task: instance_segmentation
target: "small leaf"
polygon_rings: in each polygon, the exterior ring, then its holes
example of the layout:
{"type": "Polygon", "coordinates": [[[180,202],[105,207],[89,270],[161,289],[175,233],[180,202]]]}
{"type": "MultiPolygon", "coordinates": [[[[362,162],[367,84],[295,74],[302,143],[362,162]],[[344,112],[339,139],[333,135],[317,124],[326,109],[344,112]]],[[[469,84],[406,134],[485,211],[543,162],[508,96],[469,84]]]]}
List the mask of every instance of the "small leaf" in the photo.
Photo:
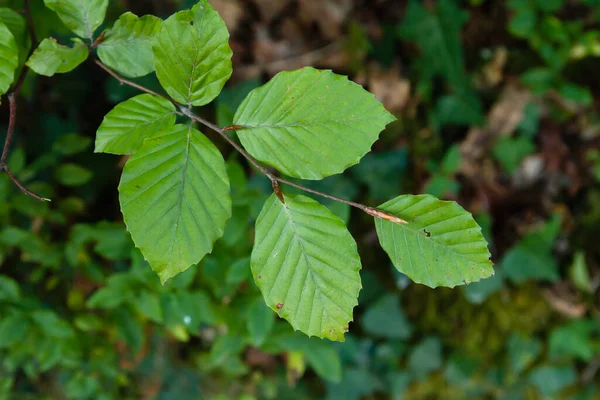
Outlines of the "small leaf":
{"type": "Polygon", "coordinates": [[[355,242],[342,221],[321,204],[305,196],[283,196],[285,205],[274,193],[266,202],[256,224],[255,243],[251,258],[251,267],[254,278],[267,304],[283,318],[289,321],[293,328],[311,336],[342,341],[348,328],[361,286],[359,272],[361,265],[355,242]]]}
{"type": "Polygon", "coordinates": [[[66,186],[72,186],[70,187],[80,186],[88,182],[92,179],[93,175],[91,171],[80,166],[75,164],[64,164],[55,169],[55,178],[62,184],[66,186]]]}
{"type": "Polygon", "coordinates": [[[128,12],[120,16],[120,17],[115,23],[112,29],[106,32],[104,39],[98,46],[98,57],[108,66],[122,75],[131,78],[144,76],[154,71],[154,58],[152,50],[152,41],[156,33],[160,28],[162,21],[161,19],[151,15],[147,15],[140,18],[132,13],[128,12]]]}
{"type": "Polygon", "coordinates": [[[538,280],[557,281],[560,277],[557,261],[552,252],[552,248],[561,228],[562,218],[560,214],[554,214],[551,219],[544,224],[544,226],[526,234],[522,239],[504,254],[500,263],[503,267],[505,275],[512,281],[517,283],[521,283],[531,279],[538,280]]]}
{"type": "Polygon", "coordinates": [[[441,342],[439,338],[435,337],[426,337],[423,341],[413,348],[408,361],[409,368],[413,371],[419,380],[424,380],[427,375],[431,372],[440,369],[442,366],[441,342]]]}
{"type": "Polygon", "coordinates": [[[229,34],[225,24],[219,15],[206,0],[201,0],[190,10],[182,11],[175,14],[166,20],[156,35],[153,45],[154,59],[157,76],[162,86],[171,97],[182,104],[200,106],[211,102],[220,92],[232,73],[232,66],[231,62],[232,52],[228,44],[229,34]]]}
{"type": "Polygon", "coordinates": [[[394,339],[405,339],[409,338],[412,330],[412,326],[403,313],[398,304],[398,300],[397,296],[391,295],[387,295],[379,300],[366,311],[361,322],[364,330],[376,337],[380,337],[394,339]]]}
{"type": "Polygon", "coordinates": [[[203,134],[189,126],[175,125],[154,138],[146,139],[140,149],[130,158],[125,166],[119,187],[121,208],[128,229],[135,243],[151,266],[159,275],[162,283],[200,261],[207,253],[211,252],[215,241],[223,234],[226,222],[231,217],[231,203],[229,182],[224,161],[219,151],[203,134]]]}
{"type": "Polygon", "coordinates": [[[376,219],[376,227],[381,245],[390,257],[395,267],[414,281],[431,287],[444,286],[452,287],[477,281],[493,274],[492,264],[486,242],[479,227],[471,215],[455,202],[442,201],[430,195],[403,195],[387,202],[378,208],[408,221],[407,225],[376,219]]]}
{"type": "Polygon", "coordinates": [[[101,152],[115,154],[131,154],[142,146],[144,139],[151,138],[172,126],[176,122],[175,106],[168,100],[149,94],[141,94],[119,104],[106,115],[97,132],[95,147],[95,152],[101,152]]]}
{"type": "Polygon", "coordinates": [[[275,320],[273,311],[266,306],[262,298],[258,298],[251,303],[247,310],[246,325],[248,331],[251,344],[256,347],[260,347],[266,340],[273,328],[275,320]]]}
{"type": "Polygon", "coordinates": [[[435,11],[430,12],[424,3],[420,1],[410,0],[405,17],[401,25],[398,29],[398,34],[404,39],[414,41],[421,50],[421,60],[418,64],[423,67],[419,74],[428,81],[433,75],[439,74],[444,76],[455,87],[464,87],[468,78],[465,70],[461,39],[461,29],[469,17],[468,13],[457,5],[453,0],[441,0],[436,2],[435,11]]]}
{"type": "Polygon", "coordinates": [[[586,293],[593,293],[592,284],[592,280],[590,276],[587,263],[586,264],[585,253],[582,251],[577,251],[574,256],[574,258],[570,268],[569,269],[569,277],[572,284],[578,289],[586,293]]]}
{"type": "Polygon", "coordinates": [[[45,5],[50,9],[57,13],[59,17],[70,30],[82,38],[87,38],[92,40],[94,32],[102,23],[105,17],[109,1],[107,0],[44,0],[45,5]]]}
{"type": "Polygon", "coordinates": [[[359,85],[348,80],[345,76],[337,75],[328,70],[322,71],[307,67],[299,70],[281,72],[265,85],[252,91],[237,110],[233,124],[238,126],[237,133],[244,147],[257,159],[276,168],[288,176],[316,180],[342,172],[350,166],[358,163],[371,147],[387,124],[395,120],[394,116],[385,110],[381,103],[359,85]]]}
{"type": "Polygon", "coordinates": [[[53,38],[44,39],[26,63],[32,70],[41,75],[50,77],[57,73],[66,73],[71,71],[87,59],[89,51],[85,43],[78,39],[73,39],[74,43],[73,47],[61,45],[53,38]]]}
{"type": "Polygon", "coordinates": [[[14,80],[15,70],[17,69],[19,56],[19,52],[17,44],[13,35],[9,29],[4,23],[0,22],[0,59],[2,60],[0,63],[0,95],[1,95],[7,92],[14,80]]]}

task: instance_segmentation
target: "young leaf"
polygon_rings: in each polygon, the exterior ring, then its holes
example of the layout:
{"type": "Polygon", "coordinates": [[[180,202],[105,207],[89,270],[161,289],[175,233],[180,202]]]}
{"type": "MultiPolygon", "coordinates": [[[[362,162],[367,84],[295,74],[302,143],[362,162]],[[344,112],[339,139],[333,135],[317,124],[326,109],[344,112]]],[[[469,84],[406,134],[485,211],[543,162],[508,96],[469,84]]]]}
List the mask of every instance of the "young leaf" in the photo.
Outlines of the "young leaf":
{"type": "Polygon", "coordinates": [[[342,221],[323,206],[314,200],[305,196],[283,196],[285,205],[274,193],[266,202],[257,220],[254,246],[251,258],[251,267],[254,278],[268,306],[291,323],[292,327],[308,335],[342,341],[348,328],[361,286],[359,271],[361,266],[355,242],[342,221]]]}
{"type": "Polygon", "coordinates": [[[86,38],[93,40],[94,31],[101,25],[105,17],[109,1],[107,0],[44,0],[45,5],[50,9],[57,13],[59,17],[70,30],[82,38],[86,38]]]}
{"type": "Polygon", "coordinates": [[[226,222],[231,217],[231,203],[229,182],[221,153],[204,135],[191,126],[175,125],[155,137],[145,140],[142,147],[127,161],[119,187],[121,207],[125,222],[134,242],[154,270],[158,273],[162,283],[200,261],[207,253],[211,252],[214,242],[223,234],[226,222]]]}
{"type": "Polygon", "coordinates": [[[0,59],[2,60],[0,63],[0,95],[1,95],[7,92],[14,80],[14,73],[17,68],[19,51],[14,37],[9,29],[4,23],[0,22],[0,59]]]}
{"type": "Polygon", "coordinates": [[[444,286],[452,287],[486,278],[493,274],[492,264],[486,242],[479,227],[471,215],[455,202],[442,201],[430,195],[402,195],[383,204],[378,208],[408,221],[407,225],[395,223],[376,218],[375,223],[381,245],[390,257],[395,267],[414,281],[431,287],[444,286]]]}
{"type": "Polygon", "coordinates": [[[225,24],[219,15],[206,0],[201,0],[190,10],[182,11],[175,14],[166,20],[156,35],[153,45],[154,59],[157,76],[163,87],[171,97],[182,104],[200,106],[211,102],[220,92],[232,73],[232,66],[231,62],[232,52],[228,44],[229,34],[225,24]]]}
{"type": "Polygon", "coordinates": [[[57,43],[56,39],[52,38],[48,38],[43,40],[26,63],[32,70],[41,75],[50,77],[57,73],[64,73],[69,72],[86,60],[90,52],[84,42],[77,38],[73,39],[74,43],[73,47],[64,46],[57,43]]]}
{"type": "Polygon", "coordinates": [[[381,103],[359,85],[350,81],[344,76],[337,75],[328,70],[322,71],[307,67],[299,70],[281,72],[265,85],[252,91],[237,111],[234,118],[234,125],[238,125],[237,133],[244,147],[257,159],[276,168],[288,176],[316,180],[342,172],[350,166],[358,163],[371,147],[387,124],[395,120],[394,116],[385,110],[381,103]]]}
{"type": "Polygon", "coordinates": [[[176,120],[175,107],[170,101],[150,94],[141,94],[119,104],[106,115],[97,132],[95,147],[95,152],[101,152],[115,154],[131,154],[141,147],[145,139],[154,137],[160,132],[174,125],[176,120]]]}
{"type": "Polygon", "coordinates": [[[161,19],[151,15],[147,15],[140,18],[132,13],[128,12],[120,16],[120,17],[115,23],[112,29],[105,34],[104,39],[98,46],[98,56],[103,63],[124,76],[134,78],[146,75],[154,71],[154,58],[152,50],[152,41],[162,22],[161,19]]]}

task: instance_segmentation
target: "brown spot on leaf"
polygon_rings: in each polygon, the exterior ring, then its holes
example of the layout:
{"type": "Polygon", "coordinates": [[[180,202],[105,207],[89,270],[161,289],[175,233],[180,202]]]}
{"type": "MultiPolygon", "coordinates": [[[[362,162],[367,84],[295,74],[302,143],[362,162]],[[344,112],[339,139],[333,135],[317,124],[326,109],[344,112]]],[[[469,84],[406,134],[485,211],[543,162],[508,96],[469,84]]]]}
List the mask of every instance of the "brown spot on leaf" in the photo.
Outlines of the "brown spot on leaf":
{"type": "Polygon", "coordinates": [[[283,308],[283,304],[281,303],[277,303],[276,306],[277,309],[279,310],[283,308]]]}

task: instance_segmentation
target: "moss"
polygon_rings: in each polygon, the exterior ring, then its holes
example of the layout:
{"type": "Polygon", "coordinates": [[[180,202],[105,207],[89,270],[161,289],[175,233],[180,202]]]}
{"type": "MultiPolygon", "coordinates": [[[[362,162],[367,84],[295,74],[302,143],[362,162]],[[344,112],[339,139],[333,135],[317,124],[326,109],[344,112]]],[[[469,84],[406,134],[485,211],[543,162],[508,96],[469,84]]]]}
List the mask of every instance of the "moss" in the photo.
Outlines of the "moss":
{"type": "Polygon", "coordinates": [[[508,335],[514,331],[526,335],[534,335],[545,330],[549,326],[552,310],[534,286],[530,285],[506,289],[492,296],[485,303],[478,305],[469,303],[463,296],[462,291],[443,288],[433,290],[421,285],[412,285],[406,292],[405,310],[420,332],[438,334],[447,345],[460,347],[466,354],[479,356],[483,358],[492,357],[502,350],[508,335]]]}

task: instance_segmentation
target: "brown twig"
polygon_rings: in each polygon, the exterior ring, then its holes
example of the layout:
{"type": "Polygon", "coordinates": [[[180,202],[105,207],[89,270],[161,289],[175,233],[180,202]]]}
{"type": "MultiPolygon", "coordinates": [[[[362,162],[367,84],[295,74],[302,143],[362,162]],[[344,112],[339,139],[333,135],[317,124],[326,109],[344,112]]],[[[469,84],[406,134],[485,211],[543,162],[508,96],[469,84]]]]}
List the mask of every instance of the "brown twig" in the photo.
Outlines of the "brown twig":
{"type": "MultiPolygon", "coordinates": [[[[9,123],[4,145],[0,162],[0,171],[4,171],[16,186],[24,193],[41,201],[51,201],[51,200],[40,196],[26,188],[16,177],[8,167],[8,156],[14,135],[17,116],[17,105],[16,98],[20,91],[29,70],[27,66],[24,65],[15,85],[12,90],[8,95],[9,103],[9,123]]],[[[28,25],[29,34],[31,39],[31,48],[27,58],[29,58],[37,46],[37,39],[31,13],[30,0],[25,0],[25,12],[28,25]]]]}
{"type": "MultiPolygon", "coordinates": [[[[398,217],[384,211],[324,193],[301,185],[277,176],[259,162],[232,138],[226,132],[242,127],[232,126],[221,128],[195,114],[188,108],[169,99],[178,107],[182,114],[199,123],[211,129],[217,133],[245,158],[271,181],[275,192],[280,200],[284,202],[283,197],[279,188],[279,182],[288,185],[309,193],[357,208],[372,216],[396,223],[408,224],[408,222],[398,217]]],[[[99,60],[95,60],[96,64],[106,71],[122,84],[126,84],[148,93],[157,95],[164,98],[168,98],[158,94],[135,83],[123,78],[106,66],[99,60]]]]}
{"type": "Polygon", "coordinates": [[[99,59],[95,59],[94,62],[101,68],[118,81],[122,85],[127,85],[135,88],[146,93],[161,97],[170,100],[165,96],[154,91],[122,77],[117,73],[103,63],[99,59]]]}
{"type": "MultiPolygon", "coordinates": [[[[274,187],[279,188],[279,182],[307,192],[357,208],[372,216],[397,223],[408,224],[408,222],[387,212],[358,203],[347,200],[318,191],[301,185],[275,175],[260,163],[240,146],[236,141],[229,136],[226,132],[235,129],[221,128],[210,122],[196,115],[182,105],[178,106],[183,114],[196,121],[208,127],[219,134],[237,150],[245,158],[268,178],[270,179],[274,187]]],[[[274,191],[277,195],[277,190],[274,191]]]]}

